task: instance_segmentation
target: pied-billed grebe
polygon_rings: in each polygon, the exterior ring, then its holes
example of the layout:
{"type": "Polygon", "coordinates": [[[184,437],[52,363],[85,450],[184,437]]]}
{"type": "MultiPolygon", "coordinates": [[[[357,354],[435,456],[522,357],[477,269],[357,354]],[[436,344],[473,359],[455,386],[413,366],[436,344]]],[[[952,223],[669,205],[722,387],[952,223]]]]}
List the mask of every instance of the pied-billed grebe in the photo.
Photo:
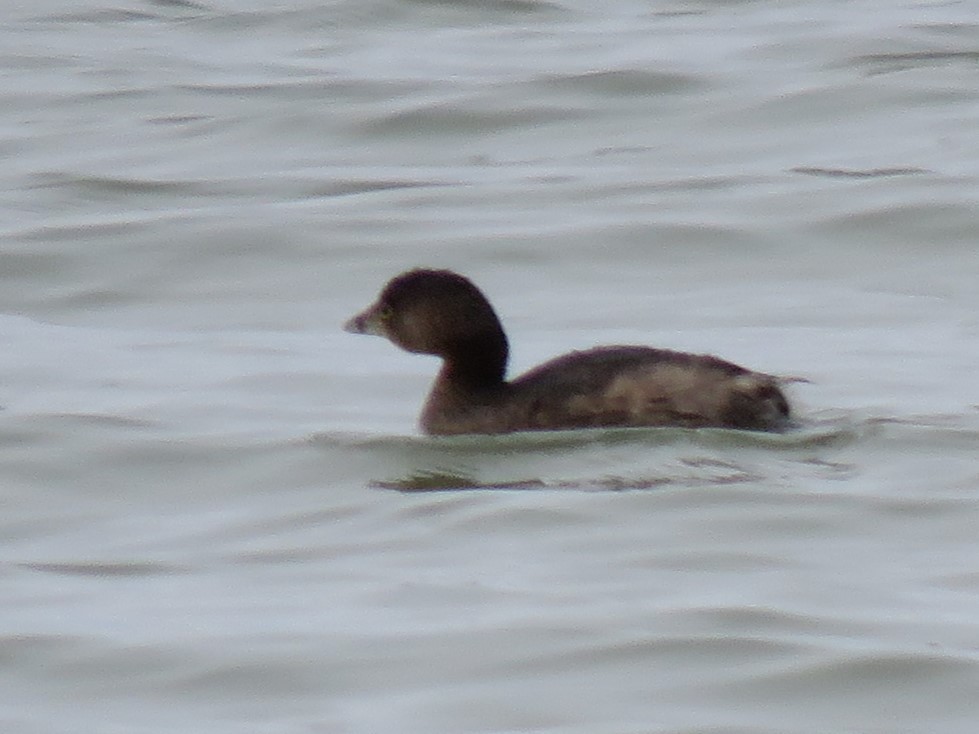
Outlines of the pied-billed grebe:
{"type": "Polygon", "coordinates": [[[421,429],[430,434],[491,434],[533,430],[556,430],[595,427],[674,426],[778,430],[786,425],[790,409],[775,377],[751,371],[712,356],[690,354],[639,346],[609,346],[571,353],[548,362],[508,383],[505,378],[509,344],[498,318],[485,296],[467,278],[447,270],[415,269],[399,275],[388,283],[374,304],[344,324],[347,332],[384,336],[406,351],[440,356],[444,361],[421,416],[421,429]]]}

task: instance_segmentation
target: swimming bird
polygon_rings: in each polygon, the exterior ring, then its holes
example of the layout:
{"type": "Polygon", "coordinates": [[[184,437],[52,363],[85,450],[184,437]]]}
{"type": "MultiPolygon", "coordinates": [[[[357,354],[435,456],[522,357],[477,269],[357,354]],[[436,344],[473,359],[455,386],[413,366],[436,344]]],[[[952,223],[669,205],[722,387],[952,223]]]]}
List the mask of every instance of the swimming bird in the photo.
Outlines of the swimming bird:
{"type": "Polygon", "coordinates": [[[750,370],[712,356],[638,346],[602,346],[557,357],[507,382],[508,340],[494,309],[481,291],[467,278],[449,270],[415,269],[396,276],[383,288],[376,302],[344,324],[347,332],[383,336],[406,351],[439,356],[443,362],[420,417],[421,430],[432,435],[473,434],[497,434],[521,431],[650,426],[717,427],[754,430],[780,430],[786,426],[791,409],[776,377],[750,370]]]}

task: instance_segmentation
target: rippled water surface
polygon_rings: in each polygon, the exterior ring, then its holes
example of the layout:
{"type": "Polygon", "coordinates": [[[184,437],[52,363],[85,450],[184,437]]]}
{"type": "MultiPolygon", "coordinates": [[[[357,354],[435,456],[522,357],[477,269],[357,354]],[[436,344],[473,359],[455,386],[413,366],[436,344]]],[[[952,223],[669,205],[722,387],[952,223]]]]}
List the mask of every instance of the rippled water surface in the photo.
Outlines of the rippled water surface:
{"type": "Polygon", "coordinates": [[[353,2],[44,1],[7,8],[0,27],[0,723],[10,733],[308,732],[541,732],[571,734],[969,733],[979,716],[979,543],[979,13],[968,3],[361,0],[353,2]],[[416,264],[452,268],[470,275],[493,300],[509,332],[514,373],[571,349],[632,342],[707,353],[788,377],[799,426],[783,435],[661,429],[424,438],[414,425],[437,362],[339,329],[392,275],[416,264]]]}

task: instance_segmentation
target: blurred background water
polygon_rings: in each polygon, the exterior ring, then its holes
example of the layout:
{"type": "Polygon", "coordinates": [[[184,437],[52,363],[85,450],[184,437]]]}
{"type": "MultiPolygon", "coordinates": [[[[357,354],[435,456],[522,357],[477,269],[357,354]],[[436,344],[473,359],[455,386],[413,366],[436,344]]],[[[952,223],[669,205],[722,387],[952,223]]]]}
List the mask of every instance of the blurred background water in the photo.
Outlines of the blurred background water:
{"type": "Polygon", "coordinates": [[[979,712],[979,247],[979,15],[970,3],[447,0],[38,2],[6,5],[0,25],[0,715],[4,732],[549,732],[553,733],[973,732],[979,712]],[[437,363],[339,329],[395,273],[420,264],[465,272],[489,294],[509,331],[515,372],[569,349],[629,342],[717,354],[755,369],[807,379],[791,387],[801,429],[785,436],[662,430],[429,439],[414,424],[437,363]]]}

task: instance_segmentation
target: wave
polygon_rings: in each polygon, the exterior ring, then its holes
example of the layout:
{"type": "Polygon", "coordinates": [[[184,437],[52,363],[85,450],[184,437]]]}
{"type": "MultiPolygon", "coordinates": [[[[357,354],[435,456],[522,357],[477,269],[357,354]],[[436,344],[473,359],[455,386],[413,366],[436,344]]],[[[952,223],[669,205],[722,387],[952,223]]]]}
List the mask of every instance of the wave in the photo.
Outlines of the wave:
{"type": "Polygon", "coordinates": [[[407,492],[478,490],[535,490],[622,491],[704,486],[765,485],[790,489],[812,480],[844,480],[861,473],[861,452],[875,455],[889,451],[904,453],[911,449],[937,454],[948,449],[967,451],[979,443],[979,429],[956,416],[886,417],[859,418],[845,415],[814,420],[781,434],[757,433],[719,429],[637,428],[451,437],[357,435],[342,433],[318,434],[310,439],[314,446],[337,450],[347,457],[359,456],[364,462],[370,487],[407,492]]]}

